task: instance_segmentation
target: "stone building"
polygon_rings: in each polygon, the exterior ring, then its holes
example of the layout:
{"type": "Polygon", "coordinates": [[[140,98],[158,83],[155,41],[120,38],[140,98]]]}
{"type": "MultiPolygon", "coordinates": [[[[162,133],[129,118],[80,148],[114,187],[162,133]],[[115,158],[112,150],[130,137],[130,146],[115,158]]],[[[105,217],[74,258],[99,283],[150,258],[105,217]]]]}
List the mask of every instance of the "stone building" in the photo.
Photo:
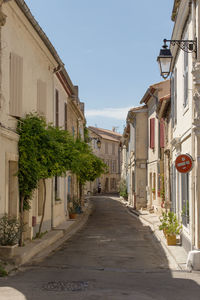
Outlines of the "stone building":
{"type": "Polygon", "coordinates": [[[147,90],[140,102],[141,104],[146,103],[148,110],[148,149],[147,172],[147,207],[154,210],[156,212],[160,213],[162,209],[162,200],[164,177],[164,123],[158,119],[157,114],[157,107],[159,102],[162,101],[162,98],[168,96],[170,93],[170,81],[169,80],[151,85],[147,90]]]}
{"type": "Polygon", "coordinates": [[[98,184],[101,183],[101,193],[117,193],[119,189],[119,185],[121,169],[121,151],[120,142],[122,135],[116,132],[100,128],[92,127],[88,127],[89,133],[91,140],[91,144],[93,151],[95,155],[101,158],[108,167],[108,173],[103,175],[94,182],[90,184],[89,191],[94,194],[98,192],[98,184]],[[101,143],[96,143],[99,142],[101,143]]]}
{"type": "MultiPolygon", "coordinates": [[[[123,162],[124,167],[127,180],[128,201],[130,205],[137,209],[144,208],[147,206],[146,192],[147,178],[147,140],[148,129],[147,124],[147,105],[136,107],[129,110],[126,121],[126,126],[123,135],[122,142],[123,152],[125,149],[126,153],[122,156],[126,163],[123,162]]],[[[124,178],[124,173],[121,177],[124,178]]]]}
{"type": "MultiPolygon", "coordinates": [[[[79,135],[83,136],[83,128],[85,121],[83,109],[83,104],[79,101],[77,89],[72,83],[62,62],[54,47],[37,22],[34,18],[24,0],[14,0],[12,1],[7,1],[1,5],[1,16],[0,21],[1,29],[0,82],[0,174],[1,179],[0,184],[0,215],[7,213],[12,216],[18,216],[19,212],[19,199],[18,182],[16,174],[18,167],[18,143],[19,137],[16,132],[17,121],[28,113],[37,112],[45,117],[47,121],[66,129],[73,133],[75,137],[79,135]]],[[[47,201],[42,231],[49,230],[65,220],[67,212],[67,198],[70,174],[66,174],[65,178],[46,179],[47,189],[47,201]]],[[[38,230],[38,225],[41,219],[43,200],[43,186],[39,183],[39,187],[31,201],[31,210],[26,213],[26,217],[27,229],[25,234],[27,238],[32,238],[38,230]]],[[[78,190],[75,186],[74,190],[78,190]]]]}
{"type": "Polygon", "coordinates": [[[175,45],[171,45],[170,47],[173,58],[171,68],[171,100],[172,122],[171,160],[171,167],[172,171],[171,180],[171,194],[172,206],[174,211],[183,225],[182,236],[182,244],[187,251],[200,248],[200,182],[200,141],[199,137],[200,127],[200,65],[200,53],[199,44],[200,32],[199,28],[200,24],[199,18],[200,14],[200,1],[175,0],[172,13],[172,20],[174,24],[172,35],[172,40],[191,40],[195,51],[188,51],[175,45]],[[193,167],[191,171],[187,173],[180,173],[176,168],[175,164],[176,158],[181,154],[188,154],[192,157],[193,163],[193,167]],[[197,41],[197,48],[194,46],[197,41]]]}

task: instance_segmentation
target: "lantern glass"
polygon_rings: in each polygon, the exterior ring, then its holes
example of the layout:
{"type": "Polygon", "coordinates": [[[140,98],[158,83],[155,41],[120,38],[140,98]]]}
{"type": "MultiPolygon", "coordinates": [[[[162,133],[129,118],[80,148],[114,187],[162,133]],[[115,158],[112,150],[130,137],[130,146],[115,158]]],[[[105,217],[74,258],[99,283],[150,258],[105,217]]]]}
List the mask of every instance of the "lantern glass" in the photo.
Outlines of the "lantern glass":
{"type": "Polygon", "coordinates": [[[98,138],[97,142],[97,146],[99,150],[101,147],[101,142],[98,138]]]}
{"type": "Polygon", "coordinates": [[[169,76],[171,70],[171,66],[172,58],[174,57],[172,57],[170,49],[161,49],[160,52],[160,54],[157,59],[158,63],[159,63],[160,71],[161,76],[165,79],[169,76]]]}

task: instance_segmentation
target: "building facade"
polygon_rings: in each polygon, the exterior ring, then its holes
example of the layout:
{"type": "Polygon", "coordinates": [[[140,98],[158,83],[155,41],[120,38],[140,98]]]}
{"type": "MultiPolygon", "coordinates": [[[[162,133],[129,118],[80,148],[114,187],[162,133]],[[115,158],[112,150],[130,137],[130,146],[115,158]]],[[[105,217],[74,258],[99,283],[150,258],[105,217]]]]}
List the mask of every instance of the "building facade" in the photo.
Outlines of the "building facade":
{"type": "Polygon", "coordinates": [[[90,188],[89,192],[93,194],[98,193],[98,188],[99,182],[101,185],[101,193],[117,193],[119,190],[119,186],[121,170],[121,145],[120,147],[121,134],[117,133],[117,132],[99,128],[93,127],[88,127],[89,132],[89,136],[91,140],[91,144],[94,154],[100,158],[104,161],[108,168],[108,173],[104,174],[94,182],[90,184],[90,188]],[[99,140],[101,145],[99,149],[97,143],[97,142],[99,140]]]}
{"type": "Polygon", "coordinates": [[[147,125],[148,115],[147,106],[145,105],[140,107],[132,108],[128,113],[126,123],[126,127],[123,134],[122,143],[123,150],[127,151],[123,155],[123,169],[127,171],[123,172],[122,178],[124,178],[124,173],[127,178],[127,182],[128,200],[130,205],[137,209],[144,208],[147,206],[146,190],[147,180],[147,144],[147,137],[148,131],[147,125]]]}
{"type": "MultiPolygon", "coordinates": [[[[200,249],[200,217],[199,213],[200,201],[200,167],[199,163],[200,147],[199,133],[200,125],[199,117],[200,85],[199,86],[200,70],[199,66],[200,56],[199,47],[197,47],[197,53],[189,53],[177,47],[171,46],[171,50],[173,57],[171,83],[172,89],[171,93],[172,101],[172,139],[171,143],[172,149],[172,198],[173,208],[183,225],[182,240],[183,245],[188,252],[191,248],[200,249]],[[176,170],[175,164],[176,158],[181,154],[189,154],[193,160],[193,169],[187,173],[181,173],[176,170]]],[[[183,1],[174,1],[174,5],[172,15],[172,19],[174,22],[174,26],[172,35],[172,39],[195,40],[197,37],[197,45],[200,37],[199,27],[200,1],[183,1]]]]}
{"type": "MultiPolygon", "coordinates": [[[[0,174],[1,178],[0,185],[0,216],[6,213],[12,216],[19,217],[19,199],[18,180],[16,175],[18,168],[18,145],[19,137],[15,130],[19,119],[27,114],[36,112],[40,115],[44,116],[48,122],[74,133],[75,138],[78,135],[83,136],[83,128],[85,121],[83,109],[83,104],[79,101],[77,89],[72,83],[63,64],[54,47],[32,15],[29,9],[23,0],[7,1],[1,5],[1,15],[1,36],[1,55],[0,66],[1,70],[0,85],[0,161],[1,167],[0,174]]],[[[66,178],[56,178],[46,180],[47,190],[47,200],[42,231],[49,230],[65,220],[67,213],[67,195],[69,192],[69,181],[70,174],[66,174],[66,178]]],[[[30,239],[37,233],[42,214],[43,200],[43,186],[40,182],[38,188],[35,192],[31,204],[31,210],[25,213],[26,230],[25,237],[30,239]]],[[[71,187],[72,193],[75,193],[71,187]]]]}
{"type": "Polygon", "coordinates": [[[163,121],[158,119],[157,112],[157,107],[160,101],[162,101],[163,97],[169,96],[170,92],[170,81],[169,80],[152,85],[148,88],[140,103],[145,103],[148,108],[148,149],[147,172],[147,207],[157,213],[160,214],[162,210],[162,199],[164,184],[164,125],[163,121]]]}

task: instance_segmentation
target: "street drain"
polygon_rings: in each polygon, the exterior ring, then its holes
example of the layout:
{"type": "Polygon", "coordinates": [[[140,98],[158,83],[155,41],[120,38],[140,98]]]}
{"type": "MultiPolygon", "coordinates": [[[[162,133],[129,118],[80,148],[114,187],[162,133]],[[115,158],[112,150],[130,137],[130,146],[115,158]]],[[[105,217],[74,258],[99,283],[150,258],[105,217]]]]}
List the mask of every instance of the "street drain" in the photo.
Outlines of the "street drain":
{"type": "Polygon", "coordinates": [[[61,281],[53,281],[49,282],[43,286],[43,289],[47,291],[53,291],[58,292],[69,291],[71,292],[84,291],[88,288],[89,282],[79,281],[73,281],[69,282],[61,281]]]}

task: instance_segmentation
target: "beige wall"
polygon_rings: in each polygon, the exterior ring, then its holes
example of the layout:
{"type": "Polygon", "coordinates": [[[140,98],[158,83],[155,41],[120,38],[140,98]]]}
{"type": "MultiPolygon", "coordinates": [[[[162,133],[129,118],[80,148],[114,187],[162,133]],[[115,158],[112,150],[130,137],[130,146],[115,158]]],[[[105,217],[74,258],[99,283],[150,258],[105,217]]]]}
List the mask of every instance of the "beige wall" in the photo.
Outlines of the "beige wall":
{"type": "MultiPolygon", "coordinates": [[[[93,139],[90,144],[93,150],[94,154],[102,159],[108,166],[108,173],[103,175],[92,183],[87,184],[86,191],[85,190],[86,194],[89,190],[92,193],[96,193],[98,188],[98,183],[100,182],[101,183],[101,187],[102,193],[114,193],[118,192],[120,177],[120,172],[121,172],[119,164],[119,156],[121,156],[121,151],[119,151],[119,141],[113,140],[111,139],[103,138],[90,130],[89,129],[89,134],[92,139],[93,139]],[[96,142],[97,141],[93,138],[100,139],[101,143],[101,147],[99,150],[96,143],[96,142]]],[[[120,160],[121,162],[121,157],[120,160]]]]}

